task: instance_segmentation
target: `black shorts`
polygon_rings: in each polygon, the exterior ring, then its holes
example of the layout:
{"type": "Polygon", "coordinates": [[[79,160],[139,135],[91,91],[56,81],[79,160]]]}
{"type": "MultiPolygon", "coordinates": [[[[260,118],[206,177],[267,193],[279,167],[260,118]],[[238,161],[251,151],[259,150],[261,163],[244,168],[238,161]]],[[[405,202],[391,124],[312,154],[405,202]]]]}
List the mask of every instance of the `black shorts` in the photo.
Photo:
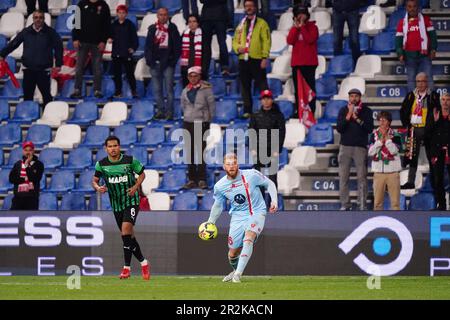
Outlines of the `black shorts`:
{"type": "Polygon", "coordinates": [[[131,206],[126,208],[122,211],[118,212],[114,212],[114,215],[118,226],[121,231],[122,228],[122,223],[124,222],[128,222],[133,224],[134,227],[139,211],[139,206],[135,205],[136,206],[131,206]]]}

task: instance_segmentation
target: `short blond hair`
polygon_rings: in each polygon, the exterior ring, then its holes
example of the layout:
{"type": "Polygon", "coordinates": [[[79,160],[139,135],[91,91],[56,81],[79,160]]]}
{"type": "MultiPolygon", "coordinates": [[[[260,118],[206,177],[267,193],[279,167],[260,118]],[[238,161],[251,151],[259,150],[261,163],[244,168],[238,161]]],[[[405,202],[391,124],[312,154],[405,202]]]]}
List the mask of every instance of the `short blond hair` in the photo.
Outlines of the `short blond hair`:
{"type": "Polygon", "coordinates": [[[223,162],[225,163],[227,159],[233,159],[237,161],[237,157],[236,153],[232,152],[225,154],[224,159],[223,157],[223,162]]]}

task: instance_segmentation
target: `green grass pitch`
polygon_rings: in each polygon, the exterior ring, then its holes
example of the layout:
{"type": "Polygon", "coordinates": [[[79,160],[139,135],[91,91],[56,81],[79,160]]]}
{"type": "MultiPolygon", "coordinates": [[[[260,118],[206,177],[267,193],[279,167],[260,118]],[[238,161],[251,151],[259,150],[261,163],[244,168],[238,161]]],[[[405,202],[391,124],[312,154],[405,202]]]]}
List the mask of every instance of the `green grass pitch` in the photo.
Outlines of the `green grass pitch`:
{"type": "Polygon", "coordinates": [[[335,276],[273,276],[243,277],[242,283],[238,284],[221,282],[222,277],[212,276],[187,277],[177,276],[153,276],[150,281],[144,281],[137,275],[129,279],[121,280],[114,276],[92,277],[81,277],[81,289],[69,290],[66,285],[67,277],[62,276],[50,277],[22,276],[0,277],[0,299],[41,299],[45,300],[58,299],[83,300],[108,299],[142,299],[201,300],[216,299],[220,300],[259,299],[291,300],[297,299],[450,299],[450,277],[381,277],[381,289],[368,290],[367,285],[367,277],[335,276]]]}

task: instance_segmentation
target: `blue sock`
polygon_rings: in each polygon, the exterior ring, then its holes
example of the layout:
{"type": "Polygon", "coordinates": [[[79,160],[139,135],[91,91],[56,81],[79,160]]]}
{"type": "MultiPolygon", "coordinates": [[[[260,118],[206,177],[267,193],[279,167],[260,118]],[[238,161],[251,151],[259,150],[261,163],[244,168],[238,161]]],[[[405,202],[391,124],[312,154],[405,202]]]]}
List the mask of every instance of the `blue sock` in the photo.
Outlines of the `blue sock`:
{"type": "Polygon", "coordinates": [[[244,239],[243,246],[238,264],[236,271],[237,272],[241,274],[242,274],[248,262],[249,261],[253,251],[253,241],[250,239],[244,239]]]}
{"type": "Polygon", "coordinates": [[[232,258],[228,257],[230,266],[234,269],[232,270],[236,270],[236,269],[238,265],[239,260],[239,256],[232,258]]]}

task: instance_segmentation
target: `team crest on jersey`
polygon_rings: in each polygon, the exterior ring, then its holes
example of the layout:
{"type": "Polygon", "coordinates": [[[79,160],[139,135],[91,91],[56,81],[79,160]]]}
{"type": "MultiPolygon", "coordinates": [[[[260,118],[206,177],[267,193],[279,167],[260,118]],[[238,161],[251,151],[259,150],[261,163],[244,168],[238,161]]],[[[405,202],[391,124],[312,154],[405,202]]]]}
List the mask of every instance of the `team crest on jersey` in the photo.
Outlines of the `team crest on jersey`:
{"type": "Polygon", "coordinates": [[[124,183],[128,182],[128,176],[122,176],[120,177],[110,177],[108,178],[108,182],[111,184],[120,183],[124,183]]]}
{"type": "Polygon", "coordinates": [[[246,199],[244,195],[240,194],[236,194],[234,198],[234,201],[239,204],[241,204],[245,203],[246,199]]]}

